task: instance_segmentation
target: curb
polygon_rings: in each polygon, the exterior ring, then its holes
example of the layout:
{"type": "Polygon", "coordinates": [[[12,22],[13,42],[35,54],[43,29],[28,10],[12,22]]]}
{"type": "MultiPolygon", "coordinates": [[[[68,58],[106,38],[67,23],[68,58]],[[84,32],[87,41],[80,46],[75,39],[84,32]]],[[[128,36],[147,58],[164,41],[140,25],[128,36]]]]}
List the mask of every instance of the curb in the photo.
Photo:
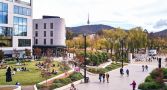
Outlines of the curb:
{"type": "MultiPolygon", "coordinates": [[[[59,88],[53,89],[54,90],[64,90],[71,87],[71,83],[69,84],[59,88]]],[[[79,80],[72,83],[75,85],[77,85],[82,83],[84,79],[79,80]]]]}

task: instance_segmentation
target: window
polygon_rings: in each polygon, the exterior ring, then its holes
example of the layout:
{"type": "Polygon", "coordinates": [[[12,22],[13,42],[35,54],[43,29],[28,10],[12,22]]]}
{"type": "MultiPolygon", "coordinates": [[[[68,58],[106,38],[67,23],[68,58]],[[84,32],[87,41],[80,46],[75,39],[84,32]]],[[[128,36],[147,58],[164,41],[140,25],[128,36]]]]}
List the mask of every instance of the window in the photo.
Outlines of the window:
{"type": "Polygon", "coordinates": [[[50,31],[50,37],[53,37],[53,31],[50,31]]]}
{"type": "Polygon", "coordinates": [[[46,39],[44,39],[44,45],[46,45],[46,39]]]}
{"type": "Polygon", "coordinates": [[[38,24],[35,24],[35,29],[38,29],[38,24]]]}
{"type": "Polygon", "coordinates": [[[12,36],[12,32],[13,34],[12,30],[13,32],[12,28],[6,27],[0,27],[0,36],[12,36]]]}
{"type": "Polygon", "coordinates": [[[38,37],[38,31],[35,31],[35,37],[38,37]]]}
{"type": "Polygon", "coordinates": [[[38,39],[35,39],[35,44],[38,44],[38,39]]]}
{"type": "Polygon", "coordinates": [[[53,29],[53,23],[50,23],[50,29],[53,29]]]}
{"type": "Polygon", "coordinates": [[[4,3],[1,3],[0,1],[0,23],[5,24],[9,23],[8,22],[8,4],[4,3]]]}
{"type": "Polygon", "coordinates": [[[46,31],[44,31],[44,37],[46,37],[46,31]]]}
{"type": "Polygon", "coordinates": [[[27,19],[26,18],[18,17],[14,17],[14,35],[17,36],[27,36],[27,19]]]}
{"type": "Polygon", "coordinates": [[[53,39],[50,39],[50,44],[53,45],[53,39]]]}
{"type": "Polygon", "coordinates": [[[14,9],[14,13],[17,14],[28,16],[31,16],[31,10],[32,9],[23,7],[19,6],[16,6],[15,4],[14,9]]]}
{"type": "Polygon", "coordinates": [[[31,39],[18,39],[18,46],[20,47],[24,47],[31,46],[31,39]]]}
{"type": "Polygon", "coordinates": [[[44,23],[44,29],[46,29],[46,23],[44,23]]]}

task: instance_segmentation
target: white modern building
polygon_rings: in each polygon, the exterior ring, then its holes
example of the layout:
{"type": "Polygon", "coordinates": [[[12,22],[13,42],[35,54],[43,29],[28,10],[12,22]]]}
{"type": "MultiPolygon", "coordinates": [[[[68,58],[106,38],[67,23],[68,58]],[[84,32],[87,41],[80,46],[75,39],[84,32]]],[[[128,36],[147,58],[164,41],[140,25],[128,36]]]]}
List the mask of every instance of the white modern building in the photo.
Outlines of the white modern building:
{"type": "Polygon", "coordinates": [[[25,49],[29,49],[32,50],[32,4],[31,0],[0,0],[0,50],[3,50],[6,56],[7,56],[11,57],[13,54],[13,50],[16,49],[20,55],[20,57],[22,57],[24,53],[25,49]]]}
{"type": "Polygon", "coordinates": [[[66,38],[65,22],[64,19],[56,16],[43,16],[43,18],[41,19],[34,19],[33,22],[33,37],[34,41],[33,41],[34,43],[33,48],[39,48],[41,49],[43,53],[45,53],[47,49],[52,49],[54,53],[56,56],[60,56],[59,53],[60,55],[59,51],[62,51],[66,46],[65,42],[66,38]]]}

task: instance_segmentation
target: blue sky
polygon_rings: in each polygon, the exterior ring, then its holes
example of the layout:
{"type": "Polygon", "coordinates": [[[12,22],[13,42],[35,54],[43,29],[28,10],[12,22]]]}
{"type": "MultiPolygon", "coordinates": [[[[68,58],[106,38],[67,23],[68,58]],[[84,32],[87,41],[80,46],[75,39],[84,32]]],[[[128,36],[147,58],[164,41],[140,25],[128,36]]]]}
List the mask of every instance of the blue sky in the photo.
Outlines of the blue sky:
{"type": "Polygon", "coordinates": [[[136,26],[140,26],[149,31],[153,31],[155,32],[160,30],[167,29],[167,0],[33,0],[33,18],[41,18],[43,14],[44,15],[50,15],[59,16],[65,19],[66,23],[66,26],[77,26],[86,24],[88,15],[89,12],[90,18],[90,24],[105,24],[117,27],[128,29],[136,26]]]}

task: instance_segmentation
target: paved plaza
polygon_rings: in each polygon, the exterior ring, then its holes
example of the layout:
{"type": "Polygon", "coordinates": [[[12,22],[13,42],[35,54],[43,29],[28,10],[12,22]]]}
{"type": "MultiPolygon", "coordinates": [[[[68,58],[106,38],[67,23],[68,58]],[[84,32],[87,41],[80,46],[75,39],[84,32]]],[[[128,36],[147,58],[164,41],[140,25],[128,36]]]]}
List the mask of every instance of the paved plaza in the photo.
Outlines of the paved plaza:
{"type": "MultiPolygon", "coordinates": [[[[130,84],[131,84],[133,80],[135,80],[137,84],[137,86],[145,80],[146,76],[148,76],[151,71],[155,68],[157,67],[156,60],[155,62],[150,63],[146,62],[140,63],[135,64],[137,63],[130,64],[124,67],[124,72],[127,69],[129,69],[130,73],[130,76],[128,77],[127,78],[126,73],[124,76],[120,76],[119,69],[120,71],[120,68],[109,72],[110,76],[109,83],[103,82],[105,83],[101,82],[100,84],[98,77],[98,75],[94,75],[88,74],[86,75],[89,76],[90,80],[90,82],[85,84],[86,83],[84,83],[77,85],[76,86],[77,90],[132,90],[132,88],[130,84]],[[148,71],[142,72],[142,65],[146,65],[147,64],[149,68],[149,70],[148,71]]],[[[70,89],[65,89],[68,90],[70,89]]]]}

